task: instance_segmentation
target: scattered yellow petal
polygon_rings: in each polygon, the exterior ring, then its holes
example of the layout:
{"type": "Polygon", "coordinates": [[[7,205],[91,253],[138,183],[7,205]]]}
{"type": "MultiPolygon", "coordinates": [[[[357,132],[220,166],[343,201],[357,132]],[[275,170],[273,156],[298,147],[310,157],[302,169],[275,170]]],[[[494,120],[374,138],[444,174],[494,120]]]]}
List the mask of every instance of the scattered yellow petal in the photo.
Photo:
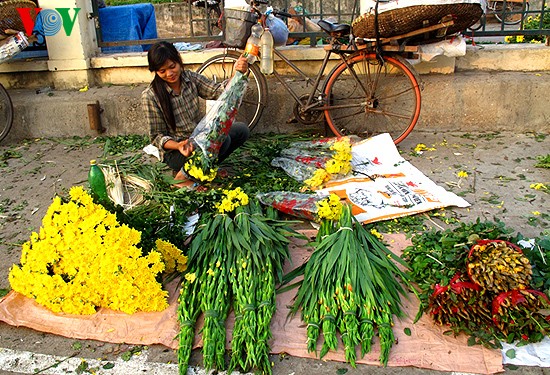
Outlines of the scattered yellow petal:
{"type": "Polygon", "coordinates": [[[537,190],[545,189],[547,188],[545,184],[541,183],[535,183],[530,185],[530,188],[537,190]]]}
{"type": "Polygon", "coordinates": [[[88,86],[87,85],[82,88],[78,90],[81,92],[85,92],[89,90],[88,86]]]}
{"type": "Polygon", "coordinates": [[[466,178],[468,177],[468,173],[464,171],[460,171],[457,173],[457,177],[462,178],[466,178]]]}
{"type": "Polygon", "coordinates": [[[536,216],[540,215],[542,214],[538,211],[533,211],[532,214],[536,216]]]}

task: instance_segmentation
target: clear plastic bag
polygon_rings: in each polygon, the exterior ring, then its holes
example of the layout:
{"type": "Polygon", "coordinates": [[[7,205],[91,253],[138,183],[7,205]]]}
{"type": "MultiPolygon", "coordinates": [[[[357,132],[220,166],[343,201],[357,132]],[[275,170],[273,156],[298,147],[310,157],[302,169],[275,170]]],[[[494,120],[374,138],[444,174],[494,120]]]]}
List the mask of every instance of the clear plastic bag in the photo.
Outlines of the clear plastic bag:
{"type": "Polygon", "coordinates": [[[328,194],[310,194],[293,192],[275,191],[274,192],[260,193],[256,196],[261,203],[267,206],[271,206],[283,213],[304,219],[314,221],[317,219],[316,214],[318,210],[317,204],[328,196],[328,194]]]}
{"type": "Polygon", "coordinates": [[[189,178],[200,181],[210,181],[215,177],[217,170],[217,159],[221,146],[225,140],[233,123],[247,86],[248,84],[248,77],[240,72],[236,72],[234,76],[228,83],[224,90],[215,103],[195,128],[190,137],[190,141],[194,143],[195,149],[193,153],[184,165],[183,170],[189,178]]]}
{"type": "Polygon", "coordinates": [[[344,177],[351,171],[351,144],[349,138],[328,138],[320,140],[293,142],[290,147],[282,151],[280,157],[274,158],[271,163],[273,166],[282,168],[288,175],[300,182],[303,182],[312,187],[316,187],[332,179],[344,177]]]}

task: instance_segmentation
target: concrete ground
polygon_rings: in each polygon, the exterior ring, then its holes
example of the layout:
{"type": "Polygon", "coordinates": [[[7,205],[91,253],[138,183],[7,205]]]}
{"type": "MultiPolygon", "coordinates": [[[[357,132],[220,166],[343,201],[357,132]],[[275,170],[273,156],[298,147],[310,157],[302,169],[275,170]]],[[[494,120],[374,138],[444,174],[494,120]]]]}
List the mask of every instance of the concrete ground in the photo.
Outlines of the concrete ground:
{"type": "MultiPolygon", "coordinates": [[[[508,132],[458,133],[417,130],[398,146],[402,155],[434,182],[461,196],[472,205],[468,208],[447,208],[445,214],[467,221],[498,218],[515,231],[528,236],[537,236],[550,228],[550,193],[529,187],[536,183],[550,184],[550,169],[536,168],[537,157],[547,155],[550,149],[550,134],[508,132]],[[434,149],[420,153],[413,151],[419,143],[434,149]],[[468,172],[467,179],[456,176],[459,171],[468,172]]],[[[18,244],[27,240],[32,230],[37,230],[54,194],[75,185],[86,184],[89,159],[98,158],[102,152],[99,146],[89,141],[79,141],[68,139],[36,139],[25,141],[10,141],[0,146],[0,289],[10,289],[7,277],[11,265],[19,261],[21,250],[18,244]],[[11,158],[12,153],[19,153],[21,157],[11,158]]],[[[0,374],[55,374],[78,373],[113,374],[177,374],[177,357],[174,351],[163,346],[153,345],[127,361],[121,359],[134,349],[128,345],[106,343],[90,340],[79,340],[43,333],[22,327],[13,327],[0,321],[0,374]]],[[[360,365],[354,370],[351,365],[335,362],[296,358],[281,353],[272,355],[273,373],[277,375],[312,374],[437,374],[442,372],[408,367],[383,367],[360,365]]],[[[516,369],[506,368],[505,374],[550,374],[550,369],[522,366],[516,369]]],[[[193,353],[192,363],[200,364],[200,352],[193,353]]],[[[190,374],[205,373],[200,369],[191,369],[190,374]]]]}

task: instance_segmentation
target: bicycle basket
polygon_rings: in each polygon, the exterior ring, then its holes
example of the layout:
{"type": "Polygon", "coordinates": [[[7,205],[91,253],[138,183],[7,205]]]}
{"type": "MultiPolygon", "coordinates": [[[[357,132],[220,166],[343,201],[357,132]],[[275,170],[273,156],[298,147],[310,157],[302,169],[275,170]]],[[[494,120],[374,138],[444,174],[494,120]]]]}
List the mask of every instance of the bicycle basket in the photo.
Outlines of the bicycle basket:
{"type": "Polygon", "coordinates": [[[224,8],[223,24],[224,44],[228,47],[244,48],[248,39],[251,34],[251,29],[254,24],[257,23],[257,16],[251,12],[228,8],[224,8]]]}
{"type": "MultiPolygon", "coordinates": [[[[482,14],[481,4],[474,2],[450,3],[443,1],[439,4],[435,1],[430,4],[400,6],[394,1],[387,3],[380,3],[378,17],[378,28],[380,37],[385,38],[396,36],[419,30],[425,27],[439,24],[446,17],[450,16],[455,23],[447,29],[444,35],[439,35],[440,37],[453,34],[464,30],[478,21],[482,14]],[[386,9],[383,7],[388,4],[386,9]]],[[[375,26],[375,19],[374,10],[370,11],[355,19],[352,23],[353,34],[358,37],[367,38],[372,38],[376,37],[375,26]]]]}
{"type": "Polygon", "coordinates": [[[6,29],[12,29],[18,31],[25,31],[25,27],[17,10],[17,8],[31,8],[30,15],[33,20],[36,18],[36,14],[33,10],[38,6],[33,1],[29,0],[4,0],[0,2],[0,33],[3,34],[6,29]]]}

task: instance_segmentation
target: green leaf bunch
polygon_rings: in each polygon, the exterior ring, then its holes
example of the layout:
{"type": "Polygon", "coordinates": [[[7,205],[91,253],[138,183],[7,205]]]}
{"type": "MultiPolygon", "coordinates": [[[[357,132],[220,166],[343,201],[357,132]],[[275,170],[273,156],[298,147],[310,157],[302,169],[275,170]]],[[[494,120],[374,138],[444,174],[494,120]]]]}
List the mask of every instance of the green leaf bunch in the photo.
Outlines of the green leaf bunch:
{"type": "Polygon", "coordinates": [[[251,200],[248,205],[239,207],[231,214],[204,213],[199,221],[189,248],[189,263],[196,276],[196,281],[192,284],[187,276],[183,287],[178,316],[180,320],[180,343],[178,354],[180,373],[184,374],[187,369],[195,332],[194,325],[199,314],[204,313],[204,325],[201,332],[203,343],[203,360],[205,368],[222,370],[227,367],[224,359],[226,338],[225,323],[230,308],[234,309],[236,318],[231,343],[230,371],[238,367],[245,371],[254,370],[261,373],[271,374],[270,349],[268,341],[271,337],[270,325],[275,309],[275,284],[281,280],[284,261],[289,258],[288,245],[291,237],[300,235],[289,227],[289,223],[278,219],[276,211],[269,207],[265,213],[256,200],[251,200]]]}
{"type": "Polygon", "coordinates": [[[456,227],[443,230],[432,229],[412,237],[412,245],[404,249],[403,257],[410,267],[408,274],[411,280],[418,285],[421,304],[415,322],[419,319],[428,307],[428,300],[433,291],[432,286],[436,284],[443,285],[448,285],[450,280],[461,270],[465,269],[469,248],[479,239],[496,239],[511,240],[510,230],[501,221],[481,221],[479,219],[471,223],[460,222],[456,227]]]}
{"type": "Polygon", "coordinates": [[[350,205],[344,205],[338,225],[325,227],[323,236],[318,236],[315,249],[307,263],[304,273],[304,279],[300,286],[290,314],[293,315],[300,311],[302,320],[307,324],[308,350],[317,352],[318,340],[322,333],[324,338],[318,357],[323,358],[329,351],[338,349],[337,332],[341,334],[344,345],[345,358],[352,366],[356,365],[356,347],[360,344],[362,356],[371,350],[375,329],[377,329],[381,347],[380,363],[387,365],[390,350],[394,340],[392,315],[403,316],[401,305],[401,297],[408,294],[401,283],[411,287],[406,274],[398,268],[397,264],[407,267],[405,262],[389,250],[381,241],[358,222],[351,213],[350,205]]]}

